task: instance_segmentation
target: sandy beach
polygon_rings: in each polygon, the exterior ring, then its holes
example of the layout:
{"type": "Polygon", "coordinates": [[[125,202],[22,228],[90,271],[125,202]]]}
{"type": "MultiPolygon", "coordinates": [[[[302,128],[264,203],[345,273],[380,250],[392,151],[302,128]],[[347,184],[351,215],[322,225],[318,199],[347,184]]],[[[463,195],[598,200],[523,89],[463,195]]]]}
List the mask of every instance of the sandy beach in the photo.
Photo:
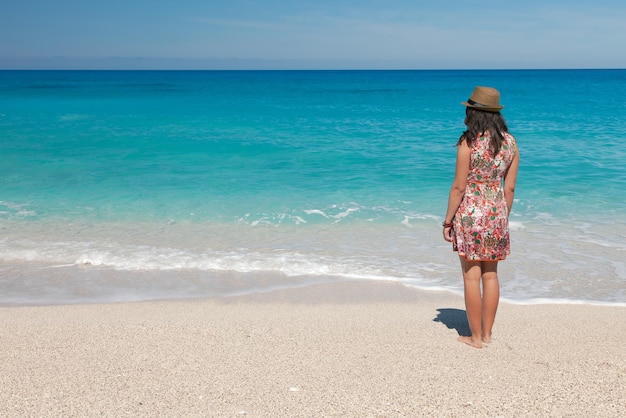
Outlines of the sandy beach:
{"type": "Polygon", "coordinates": [[[492,344],[479,351],[456,341],[459,335],[468,332],[462,298],[453,294],[413,290],[390,282],[350,282],[219,299],[87,305],[0,308],[2,323],[0,342],[0,416],[101,416],[336,417],[497,416],[507,417],[534,416],[626,417],[626,307],[579,305],[500,305],[492,344]]]}

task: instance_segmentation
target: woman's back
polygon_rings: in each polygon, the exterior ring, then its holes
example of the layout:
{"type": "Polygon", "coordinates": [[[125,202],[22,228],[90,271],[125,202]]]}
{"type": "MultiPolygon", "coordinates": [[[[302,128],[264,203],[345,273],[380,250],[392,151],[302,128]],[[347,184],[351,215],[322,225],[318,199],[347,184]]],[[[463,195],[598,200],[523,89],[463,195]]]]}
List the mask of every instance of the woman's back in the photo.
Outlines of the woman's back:
{"type": "Polygon", "coordinates": [[[486,183],[501,182],[502,179],[513,159],[517,151],[516,141],[514,137],[507,133],[503,134],[504,140],[499,151],[494,157],[490,147],[491,135],[488,130],[484,135],[476,139],[473,144],[470,159],[470,170],[468,176],[468,182],[486,183]]]}
{"type": "Polygon", "coordinates": [[[517,152],[517,145],[514,137],[507,133],[503,134],[504,140],[498,152],[495,156],[491,150],[491,139],[489,131],[473,141],[470,157],[470,163],[465,194],[454,219],[454,239],[455,249],[469,260],[495,261],[505,259],[510,253],[507,204],[503,194],[502,181],[517,152]]]}

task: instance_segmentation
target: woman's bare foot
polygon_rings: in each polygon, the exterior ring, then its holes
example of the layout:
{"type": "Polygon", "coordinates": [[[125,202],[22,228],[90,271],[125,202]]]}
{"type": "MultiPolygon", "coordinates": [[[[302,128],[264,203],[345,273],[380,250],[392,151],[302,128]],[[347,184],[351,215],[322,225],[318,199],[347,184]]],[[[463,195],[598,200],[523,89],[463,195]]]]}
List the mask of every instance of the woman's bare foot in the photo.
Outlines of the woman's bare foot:
{"type": "Polygon", "coordinates": [[[487,336],[483,336],[482,338],[482,342],[485,344],[490,344],[492,341],[491,335],[487,336]]]}
{"type": "Polygon", "coordinates": [[[472,337],[464,336],[460,336],[457,340],[461,342],[471,346],[475,348],[481,349],[483,345],[483,341],[481,340],[475,341],[477,340],[472,339],[472,337]]]}

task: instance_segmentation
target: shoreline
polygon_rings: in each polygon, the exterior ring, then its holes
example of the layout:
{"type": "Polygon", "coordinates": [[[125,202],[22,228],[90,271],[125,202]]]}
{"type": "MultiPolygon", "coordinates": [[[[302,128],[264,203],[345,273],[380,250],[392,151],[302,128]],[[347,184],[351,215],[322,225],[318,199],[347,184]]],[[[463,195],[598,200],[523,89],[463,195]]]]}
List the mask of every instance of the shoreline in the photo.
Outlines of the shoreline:
{"type": "MultiPolygon", "coordinates": [[[[90,303],[196,297],[212,297],[279,288],[348,280],[389,280],[427,290],[445,289],[462,295],[463,290],[458,257],[439,235],[438,223],[430,219],[413,225],[387,224],[378,225],[340,224],[332,227],[306,226],[251,227],[242,225],[199,225],[93,224],[42,226],[39,222],[7,224],[0,220],[0,226],[7,235],[0,245],[2,254],[0,266],[0,304],[90,303]]],[[[537,224],[515,232],[512,243],[513,254],[498,266],[503,299],[511,303],[553,303],[626,304],[622,258],[626,248],[620,238],[626,236],[626,230],[606,224],[580,225],[537,224]]]]}
{"type": "Polygon", "coordinates": [[[479,351],[455,340],[468,331],[462,297],[443,292],[414,290],[397,283],[360,281],[325,284],[224,298],[134,302],[104,304],[0,307],[4,325],[0,345],[0,372],[5,390],[0,392],[0,415],[22,415],[213,416],[560,416],[618,416],[626,414],[626,356],[622,347],[626,334],[626,308],[584,305],[519,305],[502,302],[495,322],[493,343],[479,351]]]}
{"type": "MultiPolygon", "coordinates": [[[[59,265],[54,266],[33,264],[3,263],[0,267],[0,308],[23,307],[94,305],[128,303],[216,300],[240,297],[252,297],[256,294],[296,291],[322,285],[338,285],[368,283],[403,287],[408,292],[441,293],[451,298],[463,298],[462,278],[456,272],[456,266],[449,269],[454,271],[455,287],[440,285],[422,285],[413,283],[414,279],[325,275],[313,275],[291,276],[276,272],[196,271],[124,271],[107,269],[99,266],[59,265]]],[[[516,293],[516,279],[512,273],[516,268],[507,260],[500,269],[501,303],[522,306],[549,305],[597,306],[626,308],[626,302],[560,297],[549,298],[536,296],[514,299],[506,296],[516,293]]],[[[519,265],[520,260],[514,262],[519,265]]]]}

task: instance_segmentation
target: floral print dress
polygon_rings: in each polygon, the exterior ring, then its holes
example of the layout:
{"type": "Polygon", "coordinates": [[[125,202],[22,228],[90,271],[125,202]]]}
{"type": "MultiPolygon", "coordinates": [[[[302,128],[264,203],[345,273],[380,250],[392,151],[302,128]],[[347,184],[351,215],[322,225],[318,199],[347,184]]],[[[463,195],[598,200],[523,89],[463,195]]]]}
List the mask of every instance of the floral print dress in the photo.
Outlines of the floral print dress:
{"type": "Polygon", "coordinates": [[[452,235],[453,249],[468,260],[477,261],[493,261],[504,260],[510,253],[510,245],[508,221],[508,210],[503,191],[503,179],[517,152],[516,139],[511,135],[505,132],[503,144],[498,154],[494,157],[490,149],[491,134],[487,131],[474,142],[471,152],[469,170],[465,194],[453,220],[453,230],[452,235]]]}

